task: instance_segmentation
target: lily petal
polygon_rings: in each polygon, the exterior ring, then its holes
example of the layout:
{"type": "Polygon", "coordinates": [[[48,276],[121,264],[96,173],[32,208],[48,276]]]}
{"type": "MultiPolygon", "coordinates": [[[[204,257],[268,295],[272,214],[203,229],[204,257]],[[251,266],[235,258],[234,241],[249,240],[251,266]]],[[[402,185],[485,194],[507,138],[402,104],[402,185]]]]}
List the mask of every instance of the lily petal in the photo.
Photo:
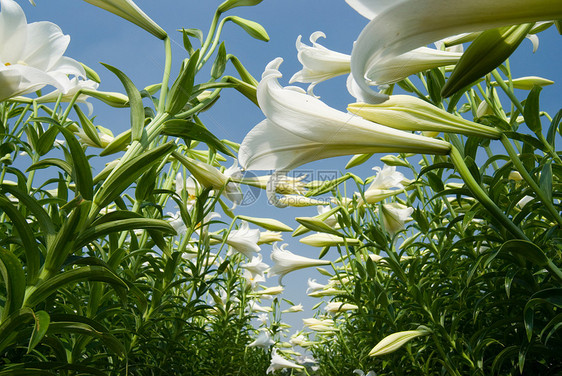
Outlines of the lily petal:
{"type": "Polygon", "coordinates": [[[363,91],[371,94],[373,101],[380,101],[379,97],[372,91],[366,78],[366,74],[371,68],[399,55],[451,35],[488,29],[502,26],[549,20],[562,18],[562,3],[558,0],[538,0],[531,2],[527,0],[499,0],[493,1],[483,0],[461,1],[425,0],[408,0],[397,4],[378,15],[363,29],[353,48],[351,68],[353,76],[363,91]]]}
{"type": "Polygon", "coordinates": [[[268,64],[257,90],[258,101],[263,112],[267,118],[250,131],[242,143],[239,152],[239,161],[245,169],[272,170],[289,170],[309,162],[330,157],[363,153],[388,152],[405,152],[439,154],[448,154],[450,147],[449,143],[389,128],[334,109],[312,96],[282,87],[276,79],[282,76],[278,69],[282,61],[280,57],[268,64]]]}

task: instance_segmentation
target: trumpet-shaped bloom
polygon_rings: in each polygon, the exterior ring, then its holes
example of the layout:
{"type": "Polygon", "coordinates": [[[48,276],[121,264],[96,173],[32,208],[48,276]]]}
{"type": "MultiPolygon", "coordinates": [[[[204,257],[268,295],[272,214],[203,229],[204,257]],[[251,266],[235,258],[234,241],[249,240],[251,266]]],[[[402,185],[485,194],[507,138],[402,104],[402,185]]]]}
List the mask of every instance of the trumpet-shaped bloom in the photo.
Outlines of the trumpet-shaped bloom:
{"type": "Polygon", "coordinates": [[[325,38],[325,33],[318,31],[311,34],[310,39],[312,46],[309,46],[301,42],[301,36],[297,37],[296,46],[298,53],[298,60],[303,65],[303,69],[293,75],[289,83],[296,82],[311,83],[308,89],[308,94],[313,95],[313,87],[318,83],[337,76],[349,73],[351,56],[349,55],[330,50],[316,42],[319,37],[325,38]]]}
{"type": "Polygon", "coordinates": [[[355,80],[361,88],[374,102],[382,100],[369,86],[370,81],[380,82],[369,71],[404,53],[452,35],[468,32],[478,31],[502,26],[549,20],[562,18],[562,3],[558,0],[538,0],[530,2],[526,0],[499,0],[493,1],[483,0],[463,1],[421,0],[406,0],[386,9],[375,16],[363,30],[355,43],[352,51],[351,70],[355,80]]]}
{"type": "Polygon", "coordinates": [[[331,264],[330,261],[309,258],[293,254],[293,253],[285,249],[288,244],[283,244],[280,248],[275,243],[273,246],[273,251],[271,255],[271,258],[275,264],[268,270],[268,275],[271,276],[279,275],[281,280],[283,276],[290,272],[304,268],[331,264]]]}
{"type": "Polygon", "coordinates": [[[270,346],[271,346],[276,343],[275,342],[267,331],[261,331],[257,338],[251,343],[247,346],[250,347],[259,347],[265,349],[266,349],[270,346]]]}
{"type": "Polygon", "coordinates": [[[263,121],[250,131],[243,141],[239,151],[239,161],[244,168],[262,170],[289,170],[309,162],[331,157],[364,153],[387,152],[405,152],[439,154],[447,154],[451,146],[445,142],[392,129],[339,111],[328,106],[316,98],[290,88],[284,88],[276,81],[281,75],[278,69],[283,59],[277,58],[268,65],[258,86],[257,93],[259,104],[267,119],[263,121]]]}
{"type": "Polygon", "coordinates": [[[266,374],[273,373],[278,370],[288,368],[300,369],[304,369],[304,367],[288,360],[276,353],[278,349],[274,348],[272,354],[271,362],[270,366],[266,369],[266,374]]]}
{"type": "Polygon", "coordinates": [[[63,34],[60,28],[54,23],[43,21],[28,24],[22,8],[13,0],[1,0],[0,25],[0,101],[16,96],[33,92],[47,85],[53,85],[63,93],[67,93],[73,86],[67,75],[85,77],[85,72],[82,66],[76,61],[63,55],[70,41],[70,37],[63,34]]]}
{"type": "Polygon", "coordinates": [[[264,282],[265,280],[264,273],[270,266],[262,262],[263,258],[261,254],[257,254],[259,255],[252,257],[252,260],[248,263],[242,264],[241,267],[245,269],[243,276],[254,288],[259,282],[264,282]]]}
{"type": "MultiPolygon", "coordinates": [[[[396,170],[395,166],[384,165],[382,171],[379,166],[373,168],[378,173],[367,190],[365,191],[364,196],[365,202],[372,204],[379,202],[387,198],[395,195],[403,191],[404,186],[401,184],[405,179],[404,175],[396,170]]],[[[359,201],[360,206],[364,202],[362,197],[359,201]]]]}
{"type": "MultiPolygon", "coordinates": [[[[97,82],[90,80],[79,80],[76,76],[70,80],[71,87],[64,94],[58,89],[40,97],[34,100],[38,103],[49,103],[56,102],[58,99],[60,94],[63,94],[61,98],[61,102],[70,102],[76,94],[84,89],[92,91],[96,91],[99,85],[97,82]]],[[[86,100],[91,96],[86,94],[80,93],[75,101],[78,103],[82,103],[86,104],[90,117],[93,112],[93,105],[86,100]]]]}
{"type": "Polygon", "coordinates": [[[401,230],[405,227],[405,222],[412,220],[410,216],[413,212],[414,209],[406,206],[399,203],[383,204],[382,207],[382,217],[384,226],[389,233],[394,234],[401,230]]]}
{"type": "Polygon", "coordinates": [[[250,229],[247,222],[243,221],[240,226],[237,230],[232,230],[229,234],[227,238],[226,243],[234,249],[248,257],[250,257],[255,253],[259,252],[260,248],[257,244],[259,240],[260,236],[260,231],[257,229],[250,229]]]}
{"type": "Polygon", "coordinates": [[[131,0],[85,0],[86,2],[115,14],[133,23],[161,39],[165,39],[167,36],[166,32],[149,17],[131,0]]]}
{"type": "Polygon", "coordinates": [[[400,2],[405,0],[391,0],[393,1],[385,0],[346,0],[347,3],[356,11],[363,16],[370,20],[371,20],[378,14],[382,12],[391,6],[395,5],[400,2]]]}
{"type": "Polygon", "coordinates": [[[315,281],[317,280],[315,279],[308,278],[308,288],[306,291],[307,294],[314,292],[323,290],[326,286],[315,281]]]}
{"type": "Polygon", "coordinates": [[[320,332],[326,332],[335,331],[336,329],[334,325],[334,321],[331,319],[322,319],[322,320],[314,318],[310,318],[306,319],[302,319],[304,325],[312,330],[320,332]]]}

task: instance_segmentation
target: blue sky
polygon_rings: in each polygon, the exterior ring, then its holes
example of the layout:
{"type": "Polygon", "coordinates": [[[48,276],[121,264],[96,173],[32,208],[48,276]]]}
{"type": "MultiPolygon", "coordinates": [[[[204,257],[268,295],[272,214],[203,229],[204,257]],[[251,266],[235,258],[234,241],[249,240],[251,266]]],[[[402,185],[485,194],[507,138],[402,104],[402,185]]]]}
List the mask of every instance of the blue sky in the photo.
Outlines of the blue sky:
{"type": "MultiPolygon", "coordinates": [[[[71,35],[71,42],[66,54],[94,68],[102,78],[101,91],[124,91],[116,78],[98,63],[102,62],[115,66],[127,74],[139,88],[161,81],[164,59],[162,42],[134,25],[82,1],[71,0],[36,0],[36,8],[23,0],[17,0],[24,9],[29,21],[50,21],[59,25],[65,34],[71,35]]],[[[317,29],[325,32],[328,39],[318,41],[325,46],[342,53],[351,53],[352,44],[367,22],[342,0],[265,0],[257,6],[236,8],[227,13],[260,22],[267,30],[271,39],[268,43],[253,39],[235,24],[229,23],[225,26],[222,40],[226,41],[227,52],[236,55],[258,80],[267,62],[279,56],[286,60],[280,68],[284,75],[281,83],[286,86],[290,77],[301,68],[296,57],[295,40],[299,34],[308,45],[308,36],[317,29]]],[[[137,4],[171,36],[175,63],[172,75],[177,74],[178,63],[188,55],[183,51],[181,34],[175,30],[183,28],[200,28],[206,33],[215,8],[223,1],[211,0],[178,1],[168,0],[138,0],[137,4]]],[[[235,91],[225,90],[216,106],[202,116],[202,121],[219,137],[241,142],[245,134],[264,117],[260,110],[235,91]]],[[[540,35],[540,47],[534,55],[530,42],[525,41],[510,61],[514,77],[537,75],[561,83],[562,75],[559,65],[561,56],[560,35],[552,28],[540,35]]],[[[254,206],[240,208],[239,214],[276,217],[295,227],[294,216],[315,216],[316,208],[278,209],[268,206],[263,195],[254,206]]],[[[345,76],[317,85],[315,93],[332,106],[344,111],[351,99],[345,88],[345,76]]],[[[111,129],[116,135],[129,127],[128,109],[108,109],[103,104],[93,101],[97,118],[95,123],[111,129]]],[[[287,297],[298,303],[302,301],[308,311],[316,301],[307,300],[304,292],[309,271],[303,271],[286,277],[287,297]]],[[[559,85],[553,85],[543,90],[542,107],[553,116],[561,106],[559,85]]],[[[304,166],[308,170],[329,169],[343,171],[347,158],[340,158],[304,166]]],[[[290,239],[290,250],[305,256],[315,257],[319,251],[290,239]]],[[[370,168],[381,164],[374,158],[365,165],[353,172],[364,177],[369,176],[370,168]]],[[[263,246],[264,261],[269,262],[270,247],[263,246]]],[[[325,282],[325,278],[314,274],[320,281],[325,282]]],[[[290,320],[299,328],[295,320],[290,320]]]]}

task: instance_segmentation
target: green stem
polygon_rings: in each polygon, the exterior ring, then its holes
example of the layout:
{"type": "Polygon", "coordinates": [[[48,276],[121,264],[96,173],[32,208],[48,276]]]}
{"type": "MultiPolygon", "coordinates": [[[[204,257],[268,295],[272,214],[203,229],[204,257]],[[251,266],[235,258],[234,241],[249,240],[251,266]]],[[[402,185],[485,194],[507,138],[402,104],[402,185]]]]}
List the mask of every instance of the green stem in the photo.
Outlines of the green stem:
{"type": "Polygon", "coordinates": [[[508,230],[514,237],[525,240],[528,240],[526,236],[520,228],[516,226],[494,202],[490,198],[480,185],[476,181],[465,163],[463,158],[459,151],[453,146],[452,146],[450,154],[451,159],[464,182],[474,195],[477,200],[488,210],[490,214],[508,230]]]}
{"type": "Polygon", "coordinates": [[[562,218],[554,206],[551,200],[547,196],[545,192],[541,189],[537,183],[533,178],[527,171],[510,141],[506,136],[502,134],[501,141],[510,157],[512,162],[522,177],[541,200],[544,205],[545,205],[547,210],[552,214],[559,226],[562,226],[562,218]]]}

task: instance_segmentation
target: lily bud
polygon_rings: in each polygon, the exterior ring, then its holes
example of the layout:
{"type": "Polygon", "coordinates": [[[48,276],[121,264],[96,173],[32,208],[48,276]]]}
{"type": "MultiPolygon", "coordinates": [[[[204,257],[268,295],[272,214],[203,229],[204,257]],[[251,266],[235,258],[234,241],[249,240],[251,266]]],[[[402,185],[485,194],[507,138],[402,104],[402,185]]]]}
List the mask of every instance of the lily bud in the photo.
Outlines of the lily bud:
{"type": "Polygon", "coordinates": [[[243,6],[253,6],[258,4],[262,2],[264,0],[227,0],[220,5],[217,10],[220,14],[221,13],[225,12],[233,8],[243,6]]]}
{"type": "Polygon", "coordinates": [[[149,17],[131,0],[85,0],[86,2],[115,14],[133,23],[154,35],[159,39],[163,39],[167,38],[167,33],[149,17]]]}
{"type": "Polygon", "coordinates": [[[378,356],[387,354],[396,351],[410,340],[418,337],[427,335],[431,333],[428,329],[424,327],[424,329],[421,329],[409,331],[403,331],[391,334],[383,339],[369,352],[369,356],[378,356]]]}
{"type": "Polygon", "coordinates": [[[378,104],[352,103],[348,107],[348,111],[360,116],[365,119],[396,129],[414,131],[431,131],[438,132],[459,133],[464,135],[499,139],[501,133],[493,128],[469,121],[449,113],[421,99],[407,95],[393,95],[385,102],[378,104]]]}
{"type": "Polygon", "coordinates": [[[464,87],[470,84],[479,78],[487,74],[497,67],[510,56],[525,38],[534,25],[533,23],[503,27],[485,31],[480,34],[468,48],[459,61],[448,80],[444,86],[441,93],[442,97],[448,97],[464,87]]]}
{"type": "MultiPolygon", "coordinates": [[[[519,78],[511,80],[513,87],[517,89],[527,90],[531,90],[535,86],[539,86],[541,87],[550,85],[554,83],[554,81],[539,77],[535,76],[527,76],[519,78]]],[[[499,85],[495,80],[490,84],[493,86],[497,86],[499,85]]]]}
{"type": "Polygon", "coordinates": [[[329,234],[321,233],[310,235],[299,240],[301,243],[316,247],[326,247],[340,245],[344,246],[349,245],[356,245],[360,244],[359,239],[349,238],[344,238],[329,234]]]}

